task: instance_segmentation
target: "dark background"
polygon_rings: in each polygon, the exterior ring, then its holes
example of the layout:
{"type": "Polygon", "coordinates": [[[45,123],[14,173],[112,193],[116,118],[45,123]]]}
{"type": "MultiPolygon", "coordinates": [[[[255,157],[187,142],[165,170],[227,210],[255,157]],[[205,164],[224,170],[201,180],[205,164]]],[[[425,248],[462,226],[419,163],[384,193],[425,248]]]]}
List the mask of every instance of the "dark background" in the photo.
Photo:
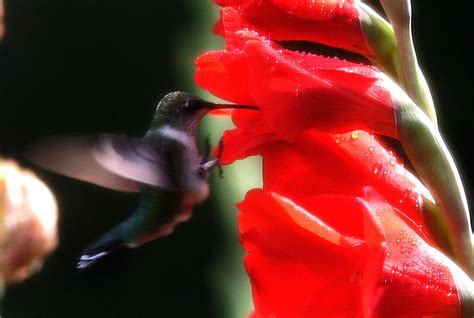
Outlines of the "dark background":
{"type": "MultiPolygon", "coordinates": [[[[55,133],[72,132],[113,132],[139,135],[144,132],[159,98],[169,91],[190,88],[184,86],[191,78],[181,72],[183,63],[191,67],[193,57],[180,50],[200,22],[194,11],[208,0],[178,1],[143,0],[138,2],[119,0],[6,0],[6,36],[0,47],[0,154],[21,160],[24,147],[34,139],[55,133]]],[[[8,289],[3,306],[3,318],[100,317],[227,317],[212,291],[209,280],[209,265],[222,251],[224,238],[220,236],[211,202],[198,208],[191,222],[185,224],[173,235],[153,242],[139,249],[123,251],[84,271],[75,270],[74,265],[83,248],[107,229],[126,217],[135,207],[137,196],[117,193],[37,170],[52,188],[59,199],[60,211],[60,245],[56,252],[49,258],[43,271],[22,284],[8,289]]],[[[471,45],[473,30],[471,12],[441,0],[415,1],[415,34],[420,60],[430,81],[439,110],[442,129],[463,171],[469,194],[474,186],[474,164],[472,141],[474,134],[474,82],[472,76],[474,69],[471,45]]],[[[189,52],[200,52],[196,42],[191,42],[189,52]]]]}

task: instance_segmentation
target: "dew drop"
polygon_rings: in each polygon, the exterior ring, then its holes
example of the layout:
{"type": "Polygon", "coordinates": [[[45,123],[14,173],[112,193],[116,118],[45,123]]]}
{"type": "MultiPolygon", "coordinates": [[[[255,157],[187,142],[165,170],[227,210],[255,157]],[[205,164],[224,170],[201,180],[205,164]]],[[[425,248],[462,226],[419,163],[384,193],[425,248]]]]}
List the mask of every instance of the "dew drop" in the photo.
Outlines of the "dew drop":
{"type": "Polygon", "coordinates": [[[373,169],[373,173],[376,174],[376,175],[381,173],[382,172],[383,174],[383,169],[384,169],[382,165],[380,164],[375,164],[373,169]]]}
{"type": "Polygon", "coordinates": [[[453,296],[454,292],[452,285],[451,287],[450,285],[447,295],[449,297],[453,296]]]}
{"type": "Polygon", "coordinates": [[[301,92],[301,84],[298,84],[296,90],[296,97],[300,97],[299,96],[301,92]]]}
{"type": "Polygon", "coordinates": [[[359,138],[359,131],[353,131],[351,134],[351,138],[354,140],[359,138]]]}
{"type": "Polygon", "coordinates": [[[400,250],[401,254],[404,254],[405,253],[407,249],[407,245],[405,244],[402,245],[400,250]]]}

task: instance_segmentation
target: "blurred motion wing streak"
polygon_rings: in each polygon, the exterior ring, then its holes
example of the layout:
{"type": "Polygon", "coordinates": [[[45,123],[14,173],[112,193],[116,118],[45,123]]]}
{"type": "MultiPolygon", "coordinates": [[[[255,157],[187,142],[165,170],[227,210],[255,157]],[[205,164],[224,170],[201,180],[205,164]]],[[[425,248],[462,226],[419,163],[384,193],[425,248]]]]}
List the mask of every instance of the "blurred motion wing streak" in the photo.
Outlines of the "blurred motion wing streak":
{"type": "Polygon", "coordinates": [[[148,140],[137,138],[129,138],[124,135],[103,134],[97,135],[71,134],[53,136],[35,143],[27,151],[27,157],[40,166],[51,171],[77,179],[115,190],[126,192],[140,192],[140,183],[168,190],[177,190],[167,172],[160,147],[154,139],[153,144],[148,140]]]}

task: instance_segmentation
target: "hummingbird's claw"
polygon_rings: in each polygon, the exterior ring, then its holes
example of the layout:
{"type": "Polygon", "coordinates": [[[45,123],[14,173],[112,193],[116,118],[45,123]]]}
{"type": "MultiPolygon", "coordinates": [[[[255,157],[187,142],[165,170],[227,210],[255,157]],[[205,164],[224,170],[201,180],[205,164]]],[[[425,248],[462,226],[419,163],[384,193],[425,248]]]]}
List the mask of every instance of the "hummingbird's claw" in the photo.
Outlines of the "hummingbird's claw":
{"type": "Polygon", "coordinates": [[[223,149],[223,138],[221,137],[219,141],[219,147],[217,157],[217,165],[219,173],[219,177],[222,178],[223,178],[223,170],[222,166],[220,162],[220,159],[222,155],[223,149]]]}
{"type": "MultiPolygon", "coordinates": [[[[201,163],[199,167],[199,173],[203,176],[204,176],[208,174],[216,167],[218,168],[220,178],[223,178],[223,171],[222,167],[220,163],[220,159],[222,155],[223,149],[223,139],[221,138],[219,142],[217,157],[209,161],[205,161],[205,156],[201,161],[201,163]]],[[[206,139],[206,143],[208,141],[207,137],[206,139]]]]}
{"type": "Polygon", "coordinates": [[[217,164],[217,165],[219,173],[219,176],[222,180],[223,178],[223,169],[221,164],[220,163],[219,161],[217,164]]]}
{"type": "Polygon", "coordinates": [[[201,159],[201,164],[204,164],[208,159],[211,153],[212,148],[211,145],[211,141],[210,143],[211,138],[210,135],[207,135],[204,142],[205,142],[205,149],[204,154],[201,159]]]}
{"type": "Polygon", "coordinates": [[[217,158],[220,162],[220,159],[222,155],[223,149],[223,137],[221,137],[219,141],[219,147],[217,157],[217,158]]]}

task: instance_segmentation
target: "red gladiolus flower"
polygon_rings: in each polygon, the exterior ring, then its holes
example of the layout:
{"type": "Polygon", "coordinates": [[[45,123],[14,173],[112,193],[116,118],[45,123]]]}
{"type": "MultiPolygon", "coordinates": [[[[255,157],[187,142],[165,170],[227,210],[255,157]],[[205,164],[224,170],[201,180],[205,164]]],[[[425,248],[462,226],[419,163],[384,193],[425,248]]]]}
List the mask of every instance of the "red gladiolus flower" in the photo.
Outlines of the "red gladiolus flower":
{"type": "Polygon", "coordinates": [[[299,138],[291,142],[280,139],[273,133],[264,130],[263,124],[258,124],[251,129],[239,128],[225,132],[224,137],[225,149],[222,159],[222,164],[230,164],[237,159],[241,159],[251,155],[261,155],[263,159],[263,171],[264,187],[293,199],[299,199],[305,208],[310,209],[318,204],[312,201],[312,197],[319,195],[329,195],[340,194],[358,196],[362,194],[364,188],[369,185],[375,188],[395,207],[402,211],[418,225],[424,226],[421,216],[421,197],[418,188],[407,178],[407,173],[402,165],[397,162],[397,158],[383,147],[373,136],[363,131],[355,131],[350,133],[333,135],[318,132],[314,130],[309,131],[299,138]]]}
{"type": "MultiPolygon", "coordinates": [[[[224,165],[256,154],[262,157],[263,189],[252,190],[238,206],[240,211],[239,226],[242,244],[247,252],[245,265],[251,279],[255,309],[251,318],[343,317],[388,318],[464,317],[458,278],[460,274],[468,285],[472,283],[458,267],[437,249],[442,244],[432,230],[432,219],[426,219],[423,203],[431,196],[398,161],[397,157],[380,143],[373,133],[394,137],[406,136],[411,124],[425,121],[424,115],[418,118],[416,104],[404,105],[408,99],[383,73],[373,66],[284,49],[273,40],[306,40],[337,46],[368,54],[354,30],[360,31],[356,1],[216,0],[223,7],[217,30],[225,38],[226,50],[205,53],[197,59],[196,82],[215,95],[238,104],[257,105],[260,112],[233,111],[232,118],[236,128],[224,133],[224,151],[220,160],[224,165]],[[322,34],[318,28],[338,28],[335,34],[322,34]],[[408,111],[412,117],[398,117],[408,111]]],[[[445,146],[442,140],[428,123],[421,131],[431,133],[435,144],[445,146]]],[[[416,159],[412,145],[404,138],[412,157],[416,159]]],[[[434,199],[444,199],[437,187],[434,199]]]]}
{"type": "Polygon", "coordinates": [[[196,75],[197,83],[217,96],[236,103],[258,105],[265,114],[264,119],[279,135],[291,139],[311,127],[326,132],[337,133],[360,129],[384,134],[392,137],[396,136],[394,105],[385,75],[373,67],[315,55],[295,52],[283,49],[276,44],[247,29],[248,25],[242,20],[237,12],[230,8],[224,8],[222,14],[227,50],[207,53],[198,58],[196,62],[198,69],[196,75]]]}
{"type": "Polygon", "coordinates": [[[246,198],[240,205],[239,227],[242,242],[246,251],[245,264],[252,281],[255,310],[253,317],[279,317],[283,318],[320,317],[460,317],[458,300],[455,283],[445,257],[420,237],[420,233],[408,225],[390,205],[368,187],[364,199],[355,197],[335,196],[311,212],[302,208],[298,203],[271,191],[255,190],[248,193],[246,198]],[[330,226],[318,217],[321,209],[330,210],[339,216],[339,221],[330,226]],[[343,234],[344,228],[352,221],[356,221],[358,236],[343,234]],[[350,210],[345,204],[348,199],[354,201],[350,210]]]}
{"type": "MultiPolygon", "coordinates": [[[[361,27],[359,9],[356,0],[336,0],[324,1],[318,0],[314,1],[308,0],[214,0],[218,5],[235,8],[246,22],[252,25],[252,28],[274,40],[301,40],[315,42],[356,52],[366,55],[373,55],[368,47],[361,27]]],[[[224,27],[221,19],[215,26],[215,32],[222,35],[224,27]]]]}

